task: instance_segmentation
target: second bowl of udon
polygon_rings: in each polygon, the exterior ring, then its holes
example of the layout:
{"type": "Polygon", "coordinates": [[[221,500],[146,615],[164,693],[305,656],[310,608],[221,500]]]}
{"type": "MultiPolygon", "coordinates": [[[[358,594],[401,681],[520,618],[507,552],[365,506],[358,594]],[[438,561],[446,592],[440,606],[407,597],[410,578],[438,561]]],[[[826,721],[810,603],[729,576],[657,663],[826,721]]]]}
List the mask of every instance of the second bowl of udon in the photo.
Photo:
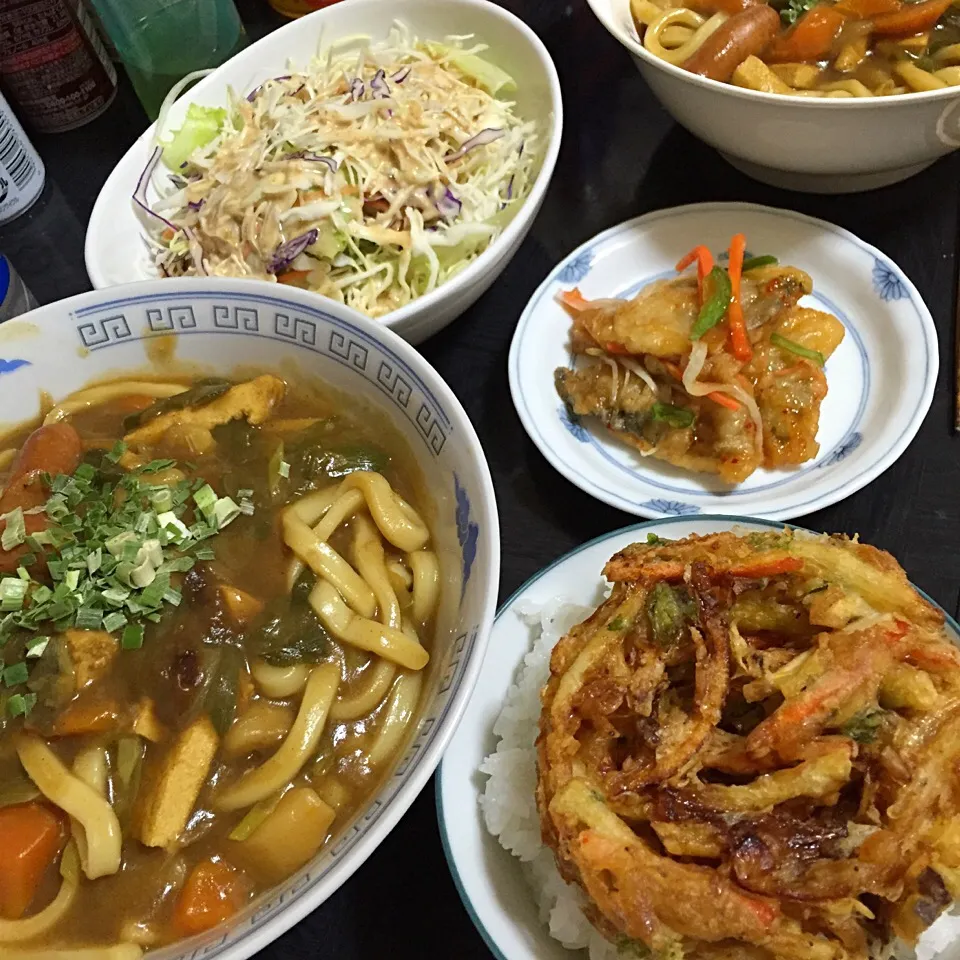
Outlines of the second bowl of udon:
{"type": "Polygon", "coordinates": [[[81,296],[42,308],[0,327],[0,392],[4,414],[0,447],[0,626],[5,681],[0,696],[0,919],[4,943],[111,959],[247,958],[333,894],[389,832],[430,776],[474,686],[495,607],[499,561],[498,522],[489,472],[474,429],[450,389],[418,353],[376,322],[302,292],[249,281],[194,278],[151,282],[81,296]]]}
{"type": "MultiPolygon", "coordinates": [[[[918,60],[906,42],[927,42],[924,34],[903,38],[902,65],[898,67],[894,51],[874,75],[869,69],[878,38],[851,44],[851,64],[859,52],[861,65],[843,74],[818,62],[769,65],[763,62],[767,53],[737,62],[737,77],[726,83],[690,72],[679,65],[732,16],[707,3],[666,3],[623,0],[588,0],[593,11],[605,28],[627,49],[647,83],[675,119],[695,135],[717,149],[730,163],[756,179],[786,188],[825,193],[871,189],[906,179],[960,146],[960,45],[948,45],[937,51],[938,61],[918,60]]],[[[858,29],[863,22],[852,17],[846,29],[858,29]]],[[[889,0],[889,7],[899,6],[899,0],[889,0]]],[[[766,19],[777,19],[766,9],[766,19]]]]}

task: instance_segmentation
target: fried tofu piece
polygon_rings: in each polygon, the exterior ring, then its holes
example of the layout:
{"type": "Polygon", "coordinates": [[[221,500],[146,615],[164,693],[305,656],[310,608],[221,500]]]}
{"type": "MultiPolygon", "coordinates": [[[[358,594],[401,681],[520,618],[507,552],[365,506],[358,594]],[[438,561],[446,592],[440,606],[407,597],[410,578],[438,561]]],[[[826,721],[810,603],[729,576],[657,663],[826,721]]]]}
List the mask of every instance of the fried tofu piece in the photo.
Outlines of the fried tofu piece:
{"type": "Polygon", "coordinates": [[[264,605],[262,601],[246,592],[228,584],[221,584],[218,589],[224,605],[230,617],[236,625],[243,626],[262,612],[264,605]]]}
{"type": "Polygon", "coordinates": [[[274,408],[283,398],[286,388],[283,381],[271,375],[263,375],[250,381],[236,385],[214,400],[201,406],[161,414],[125,436],[124,442],[135,450],[156,445],[169,431],[176,430],[188,441],[188,446],[202,453],[206,438],[214,427],[243,418],[253,425],[261,424],[269,418],[274,408]]]}
{"type": "Polygon", "coordinates": [[[119,651],[119,642],[108,633],[101,631],[71,629],[64,632],[64,639],[74,674],[75,686],[78,691],[99,680],[108,673],[114,659],[119,651]]]}
{"type": "Polygon", "coordinates": [[[204,715],[194,721],[180,733],[158,763],[150,766],[138,797],[134,820],[136,837],[145,845],[152,847],[169,847],[174,844],[185,828],[207,776],[219,745],[219,738],[209,718],[204,715]]]}
{"type": "Polygon", "coordinates": [[[735,70],[732,79],[733,84],[745,88],[769,93],[790,94],[794,92],[793,88],[776,74],[761,60],[755,56],[749,56],[735,70]]]}
{"type": "MultiPolygon", "coordinates": [[[[785,63],[783,64],[773,64],[769,68],[781,81],[794,90],[813,90],[823,72],[818,65],[809,63],[785,63]]],[[[838,66],[837,69],[843,69],[838,66]]]]}
{"type": "Polygon", "coordinates": [[[156,715],[155,703],[150,697],[142,697],[136,708],[132,724],[132,732],[151,742],[159,742],[166,738],[167,731],[156,715]]]}

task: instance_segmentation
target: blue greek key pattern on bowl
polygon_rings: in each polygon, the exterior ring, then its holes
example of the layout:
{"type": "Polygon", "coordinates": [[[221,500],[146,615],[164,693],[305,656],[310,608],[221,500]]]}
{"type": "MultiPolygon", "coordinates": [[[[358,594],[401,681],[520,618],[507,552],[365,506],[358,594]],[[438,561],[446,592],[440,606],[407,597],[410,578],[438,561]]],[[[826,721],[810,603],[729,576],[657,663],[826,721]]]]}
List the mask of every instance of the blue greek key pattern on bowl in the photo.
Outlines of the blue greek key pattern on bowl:
{"type": "Polygon", "coordinates": [[[471,508],[469,498],[465,488],[460,484],[458,476],[454,473],[457,536],[461,548],[462,564],[461,602],[469,580],[472,567],[476,557],[479,534],[479,525],[471,520],[471,508]]]}
{"type": "Polygon", "coordinates": [[[664,515],[675,516],[686,516],[698,514],[700,511],[700,507],[695,505],[673,500],[661,499],[657,498],[639,504],[640,507],[646,508],[653,512],[664,515]]]}
{"type": "Polygon", "coordinates": [[[557,279],[562,283],[579,283],[589,274],[594,258],[593,250],[585,250],[564,265],[557,275],[557,279]]]}
{"type": "Polygon", "coordinates": [[[863,439],[861,433],[854,431],[846,436],[834,450],[817,465],[818,468],[824,468],[840,462],[859,447],[863,439]]]}
{"type": "Polygon", "coordinates": [[[22,359],[0,359],[0,376],[13,372],[21,367],[32,366],[29,361],[22,359]]]}
{"type": "MultiPolygon", "coordinates": [[[[272,297],[237,294],[229,298],[201,290],[190,293],[194,306],[169,306],[162,295],[152,294],[111,301],[101,306],[79,309],[74,316],[78,336],[83,347],[93,351],[163,333],[182,335],[203,334],[255,336],[292,342],[363,374],[391,399],[394,405],[413,423],[428,449],[436,456],[442,452],[451,428],[450,420],[419,376],[387,347],[347,321],[311,307],[291,308],[290,304],[272,297]]],[[[16,368],[4,369],[0,360],[0,374],[16,368]]]]}
{"type": "Polygon", "coordinates": [[[872,281],[875,290],[882,300],[887,301],[894,300],[909,299],[908,291],[896,273],[886,264],[879,259],[875,259],[872,275],[872,281]]]}
{"type": "Polygon", "coordinates": [[[78,325],[77,330],[83,346],[90,349],[106,346],[133,338],[133,333],[124,313],[103,317],[78,325]]]}
{"type": "Polygon", "coordinates": [[[587,429],[580,423],[579,419],[571,415],[565,404],[559,405],[559,418],[564,426],[576,440],[582,443],[589,443],[589,435],[587,429]]]}

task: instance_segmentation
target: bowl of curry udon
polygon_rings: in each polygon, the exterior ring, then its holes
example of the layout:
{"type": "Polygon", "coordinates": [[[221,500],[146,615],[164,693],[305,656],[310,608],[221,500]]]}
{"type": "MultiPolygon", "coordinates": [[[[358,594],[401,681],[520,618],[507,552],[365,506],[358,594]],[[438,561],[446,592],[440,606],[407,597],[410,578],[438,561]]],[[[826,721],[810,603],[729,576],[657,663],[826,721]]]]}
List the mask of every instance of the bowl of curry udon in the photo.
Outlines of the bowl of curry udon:
{"type": "Polygon", "coordinates": [[[777,186],[826,193],[872,189],[905,179],[960,146],[960,6],[953,0],[587,0],[600,22],[630,53],[646,82],[675,119],[744,173],[777,186]]]}
{"type": "Polygon", "coordinates": [[[0,327],[0,670],[0,954],[5,958],[177,959],[198,954],[240,960],[265,945],[336,891],[392,828],[430,776],[475,683],[494,609],[500,561],[496,507],[487,464],[468,417],[437,373],[395,334],[347,308],[292,289],[266,290],[254,281],[190,279],[134,284],[49,305],[0,327]]]}

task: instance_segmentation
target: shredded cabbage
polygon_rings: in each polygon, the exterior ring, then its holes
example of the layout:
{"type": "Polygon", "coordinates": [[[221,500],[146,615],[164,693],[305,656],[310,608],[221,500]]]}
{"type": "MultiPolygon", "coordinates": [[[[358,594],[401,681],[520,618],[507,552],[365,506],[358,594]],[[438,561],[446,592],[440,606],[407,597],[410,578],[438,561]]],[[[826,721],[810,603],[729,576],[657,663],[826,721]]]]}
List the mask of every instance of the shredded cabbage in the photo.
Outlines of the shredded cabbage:
{"type": "Polygon", "coordinates": [[[539,165],[540,139],[537,123],[517,117],[512,102],[497,96],[517,89],[511,76],[479,55],[487,48],[466,37],[447,37],[443,43],[419,41],[398,23],[382,44],[357,37],[324,50],[304,71],[266,81],[244,99],[232,94],[228,110],[191,106],[183,127],[164,144],[164,159],[172,171],[149,207],[175,229],[144,219],[163,276],[208,275],[251,277],[297,285],[326,295],[377,318],[435,289],[463,269],[497,238],[529,193],[539,165]]]}

